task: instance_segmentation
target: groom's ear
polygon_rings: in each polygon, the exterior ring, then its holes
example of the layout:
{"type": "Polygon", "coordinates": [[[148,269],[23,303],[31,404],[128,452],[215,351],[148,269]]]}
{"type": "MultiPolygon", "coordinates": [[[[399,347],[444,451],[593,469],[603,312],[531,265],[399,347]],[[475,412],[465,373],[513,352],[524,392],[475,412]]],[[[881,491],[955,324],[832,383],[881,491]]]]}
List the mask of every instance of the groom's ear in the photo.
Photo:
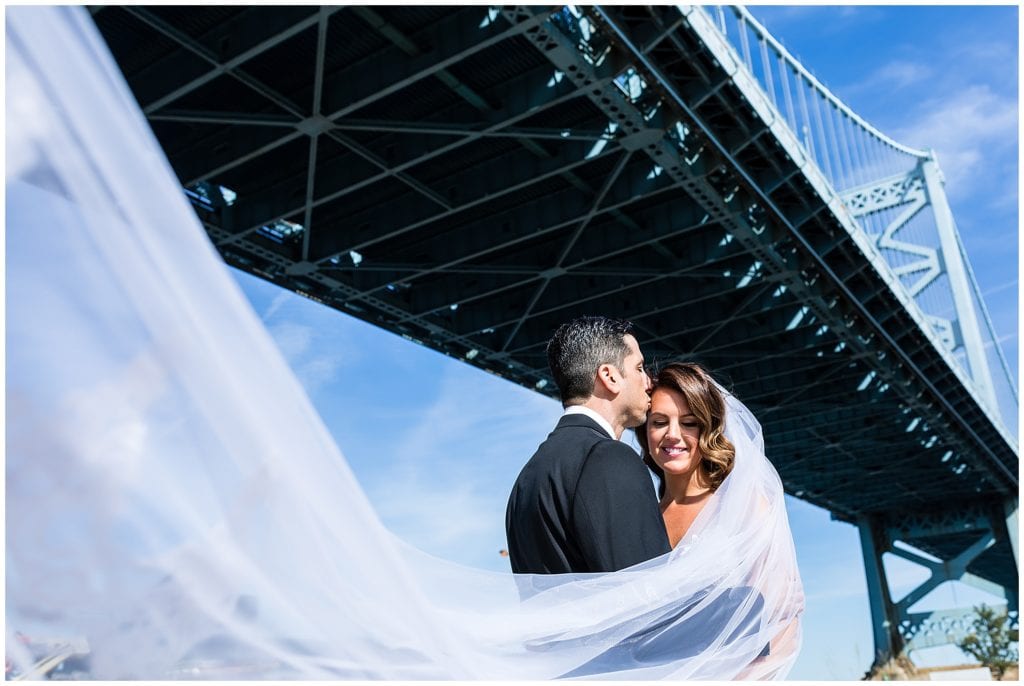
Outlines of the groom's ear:
{"type": "Polygon", "coordinates": [[[595,391],[603,389],[612,394],[617,394],[620,389],[619,385],[621,380],[621,376],[618,369],[614,366],[610,364],[602,364],[597,371],[595,386],[595,391]]]}

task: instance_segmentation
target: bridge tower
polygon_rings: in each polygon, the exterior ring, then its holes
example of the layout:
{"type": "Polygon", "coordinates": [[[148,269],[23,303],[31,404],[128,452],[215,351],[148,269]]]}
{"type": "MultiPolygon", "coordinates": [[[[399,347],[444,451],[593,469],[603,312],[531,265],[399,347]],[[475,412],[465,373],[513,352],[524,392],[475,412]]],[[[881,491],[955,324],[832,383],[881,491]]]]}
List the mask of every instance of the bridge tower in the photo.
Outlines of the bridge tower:
{"type": "MultiPolygon", "coordinates": [[[[693,11],[688,18],[707,44],[729,41],[733,49],[730,62],[747,67],[745,77],[760,87],[759,97],[777,121],[785,121],[816,168],[836,192],[855,232],[871,257],[880,258],[883,279],[919,307],[925,329],[988,416],[1016,448],[1016,439],[1006,430],[981,325],[983,317],[1004,375],[1002,380],[1016,410],[1018,394],[969,263],[945,191],[945,180],[934,150],[915,150],[892,140],[859,117],[804,68],[744,7],[719,8],[713,14],[714,20],[693,11]]],[[[876,666],[901,653],[959,642],[969,631],[973,608],[956,608],[932,612],[911,611],[912,607],[944,583],[956,581],[1003,599],[995,609],[1009,612],[1014,624],[1018,619],[1017,497],[989,497],[977,501],[945,502],[931,508],[860,513],[851,519],[859,529],[872,621],[876,666]],[[898,600],[893,597],[882,556],[888,553],[921,566],[930,571],[927,579],[898,600]]],[[[945,452],[940,464],[963,471],[952,451],[945,452]]]]}
{"type": "MultiPolygon", "coordinates": [[[[985,508],[974,504],[956,512],[950,509],[925,513],[888,513],[883,516],[862,516],[858,520],[873,627],[876,664],[883,663],[893,655],[960,641],[969,631],[973,608],[958,608],[937,612],[910,612],[910,608],[943,583],[957,581],[1004,599],[996,608],[1017,621],[1019,610],[1018,601],[1017,498],[985,508]],[[928,569],[931,576],[896,602],[892,596],[881,557],[887,552],[928,569]],[[1013,576],[994,581],[967,570],[982,553],[1003,540],[1011,545],[1013,576]],[[945,546],[941,556],[922,555],[898,544],[909,539],[925,541],[956,538],[954,547],[945,546]]],[[[843,192],[844,203],[856,220],[895,209],[872,239],[880,253],[900,256],[890,264],[911,297],[916,297],[945,276],[954,307],[955,317],[927,314],[928,321],[948,352],[960,351],[976,396],[992,416],[999,417],[999,407],[972,290],[977,291],[944,189],[944,178],[933,150],[907,172],[843,192]],[[897,234],[924,210],[930,210],[935,240],[929,244],[905,239],[897,234]]],[[[987,319],[982,298],[976,299],[987,319]]],[[[1009,385],[1015,401],[1017,390],[1009,385]]]]}

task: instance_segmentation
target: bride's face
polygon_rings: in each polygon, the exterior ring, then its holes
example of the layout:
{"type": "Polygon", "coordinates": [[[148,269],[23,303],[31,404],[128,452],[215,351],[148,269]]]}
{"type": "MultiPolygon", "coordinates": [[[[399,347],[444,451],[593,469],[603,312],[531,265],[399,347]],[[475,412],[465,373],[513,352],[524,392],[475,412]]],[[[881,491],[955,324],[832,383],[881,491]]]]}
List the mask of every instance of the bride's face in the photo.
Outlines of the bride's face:
{"type": "Polygon", "coordinates": [[[686,474],[695,469],[700,463],[698,440],[700,433],[700,426],[696,417],[692,414],[684,396],[677,391],[663,387],[655,389],[651,397],[651,406],[646,427],[649,450],[656,464],[668,474],[686,474]]]}

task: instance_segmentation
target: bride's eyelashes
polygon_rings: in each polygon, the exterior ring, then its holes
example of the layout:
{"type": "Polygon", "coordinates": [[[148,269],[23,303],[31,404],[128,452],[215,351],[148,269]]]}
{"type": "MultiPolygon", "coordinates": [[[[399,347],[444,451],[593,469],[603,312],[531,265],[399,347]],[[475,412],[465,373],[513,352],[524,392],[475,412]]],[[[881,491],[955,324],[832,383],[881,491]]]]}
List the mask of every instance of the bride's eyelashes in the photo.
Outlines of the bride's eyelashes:
{"type": "MultiPolygon", "coordinates": [[[[669,421],[663,420],[658,419],[656,420],[651,420],[649,424],[653,427],[661,428],[667,425],[669,421]]],[[[699,429],[700,427],[699,423],[695,422],[681,422],[680,425],[681,427],[689,429],[699,429]]]]}

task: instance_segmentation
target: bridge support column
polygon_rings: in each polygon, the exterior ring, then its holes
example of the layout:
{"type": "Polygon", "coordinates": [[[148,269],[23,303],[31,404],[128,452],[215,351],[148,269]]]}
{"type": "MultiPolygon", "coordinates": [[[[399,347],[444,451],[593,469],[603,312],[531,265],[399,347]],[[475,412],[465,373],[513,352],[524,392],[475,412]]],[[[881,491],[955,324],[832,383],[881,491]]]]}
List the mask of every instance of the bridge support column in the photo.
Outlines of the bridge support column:
{"type": "Polygon", "coordinates": [[[1012,549],[1013,557],[1014,562],[1019,574],[1019,563],[1020,559],[1019,555],[1018,540],[1019,527],[1018,518],[1018,510],[1019,502],[1017,498],[1006,500],[1005,507],[1006,514],[1005,523],[1007,530],[1007,537],[1012,549]]]}
{"type": "Polygon", "coordinates": [[[945,195],[941,173],[932,152],[932,157],[921,162],[921,169],[929,202],[934,212],[944,267],[949,280],[954,300],[959,329],[966,352],[971,376],[978,393],[988,405],[993,415],[1000,416],[980,328],[973,303],[972,292],[957,240],[955,223],[945,195]]]}
{"type": "MultiPolygon", "coordinates": [[[[1020,562],[1018,543],[1018,508],[1019,502],[1017,498],[1012,498],[1005,501],[1003,509],[1004,516],[997,529],[999,537],[1006,540],[1012,554],[1012,558],[1014,577],[1019,579],[1019,566],[1020,562]]],[[[1019,601],[1018,588],[1016,584],[1012,589],[1006,589],[1007,606],[1010,613],[1017,613],[1019,619],[1019,601]]]]}
{"type": "Polygon", "coordinates": [[[881,665],[902,651],[903,642],[898,630],[898,623],[890,593],[882,558],[883,553],[889,549],[890,544],[884,537],[885,532],[879,521],[864,516],[858,523],[865,566],[865,572],[872,622],[874,642],[874,665],[881,665]]]}
{"type": "Polygon", "coordinates": [[[918,649],[956,643],[968,634],[974,614],[973,608],[954,608],[940,611],[910,612],[911,607],[945,582],[958,581],[1003,599],[1005,603],[991,604],[998,610],[1009,611],[1016,624],[1018,610],[1016,546],[1017,504],[1016,499],[1000,508],[978,506],[965,508],[957,512],[946,511],[929,514],[912,514],[864,517],[859,524],[873,626],[876,666],[900,654],[918,649]],[[930,570],[930,577],[895,603],[892,599],[881,556],[888,552],[930,570]],[[1002,554],[1013,552],[1013,567],[1000,571],[998,580],[985,578],[967,570],[981,555],[994,546],[1002,547],[1002,554]],[[931,551],[921,554],[895,544],[898,540],[931,551]],[[960,542],[959,550],[953,553],[948,544],[952,539],[960,542]],[[940,548],[947,551],[941,559],[930,553],[940,548]]]}

